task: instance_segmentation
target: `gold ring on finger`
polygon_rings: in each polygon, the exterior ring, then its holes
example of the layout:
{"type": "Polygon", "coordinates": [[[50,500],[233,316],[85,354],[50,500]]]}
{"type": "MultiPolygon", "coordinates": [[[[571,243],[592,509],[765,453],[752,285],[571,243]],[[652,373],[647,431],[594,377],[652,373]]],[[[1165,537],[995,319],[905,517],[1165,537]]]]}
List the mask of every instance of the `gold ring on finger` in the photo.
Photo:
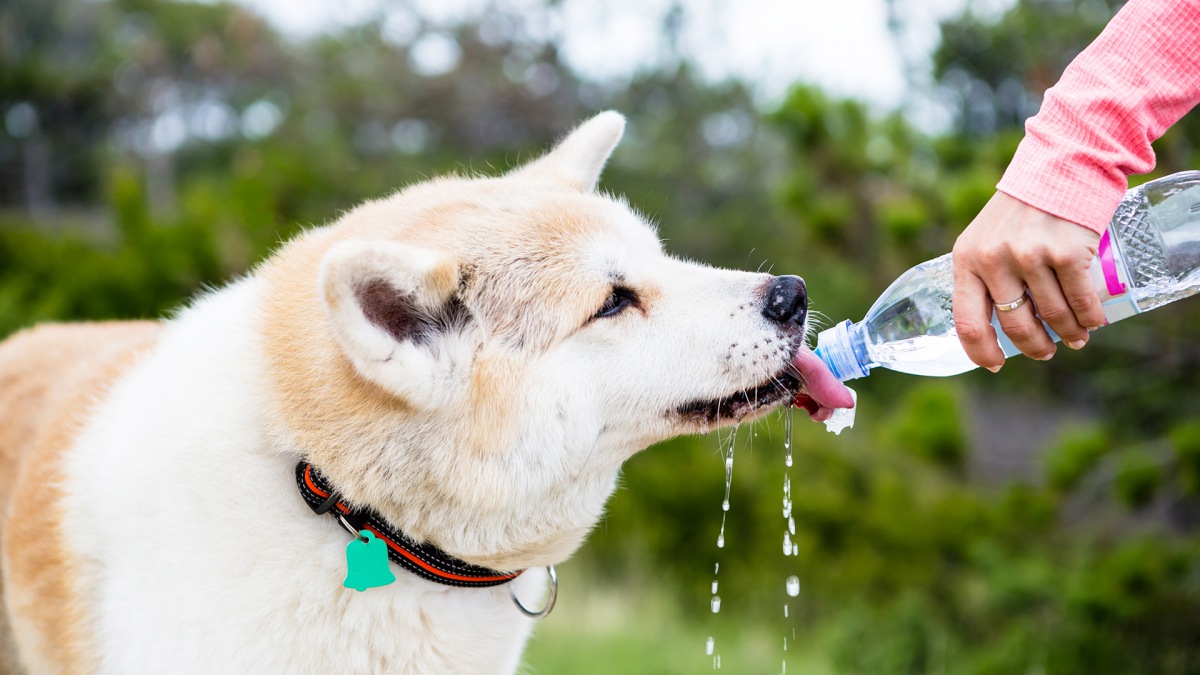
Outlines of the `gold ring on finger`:
{"type": "Polygon", "coordinates": [[[1005,312],[1014,310],[1023,305],[1026,301],[1028,296],[1024,293],[1019,297],[1011,302],[1001,303],[993,303],[993,305],[997,311],[1005,312]]]}

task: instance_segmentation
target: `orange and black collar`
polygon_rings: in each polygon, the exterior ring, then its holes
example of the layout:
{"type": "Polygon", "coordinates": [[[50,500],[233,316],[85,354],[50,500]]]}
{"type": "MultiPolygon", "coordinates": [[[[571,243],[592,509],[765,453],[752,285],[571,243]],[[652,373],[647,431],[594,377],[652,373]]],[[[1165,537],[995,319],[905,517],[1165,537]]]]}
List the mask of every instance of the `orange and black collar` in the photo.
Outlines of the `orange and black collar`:
{"type": "Polygon", "coordinates": [[[502,572],[470,564],[449,555],[434,546],[415,542],[385,521],[375,511],[368,509],[351,509],[341,501],[337,491],[319,471],[306,462],[300,462],[296,468],[297,485],[305,501],[314,512],[320,514],[327,513],[344,518],[355,530],[369,530],[387,545],[389,558],[399,566],[427,580],[458,587],[489,587],[506,583],[520,575],[523,570],[512,572],[502,572]]]}

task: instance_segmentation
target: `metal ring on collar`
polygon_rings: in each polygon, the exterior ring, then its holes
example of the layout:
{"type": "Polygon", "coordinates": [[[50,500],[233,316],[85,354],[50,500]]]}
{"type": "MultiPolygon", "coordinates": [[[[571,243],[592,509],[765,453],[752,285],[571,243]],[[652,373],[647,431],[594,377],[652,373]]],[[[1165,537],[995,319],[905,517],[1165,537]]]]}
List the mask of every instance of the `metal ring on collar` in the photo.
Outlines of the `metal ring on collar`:
{"type": "Polygon", "coordinates": [[[1028,297],[1026,293],[1022,293],[1020,297],[1013,301],[1004,303],[993,303],[993,305],[997,311],[1011,311],[1017,309],[1025,303],[1028,297]]]}
{"type": "Polygon", "coordinates": [[[367,538],[360,531],[355,529],[345,518],[344,516],[339,513],[336,514],[338,522],[350,533],[358,540],[366,542],[367,538]]]}
{"type": "Polygon", "coordinates": [[[549,593],[544,607],[539,611],[533,611],[524,606],[517,596],[511,584],[509,585],[510,595],[515,605],[522,613],[531,618],[536,619],[540,619],[545,617],[553,610],[556,600],[558,583],[555,569],[553,565],[546,566],[550,581],[549,593]]]}

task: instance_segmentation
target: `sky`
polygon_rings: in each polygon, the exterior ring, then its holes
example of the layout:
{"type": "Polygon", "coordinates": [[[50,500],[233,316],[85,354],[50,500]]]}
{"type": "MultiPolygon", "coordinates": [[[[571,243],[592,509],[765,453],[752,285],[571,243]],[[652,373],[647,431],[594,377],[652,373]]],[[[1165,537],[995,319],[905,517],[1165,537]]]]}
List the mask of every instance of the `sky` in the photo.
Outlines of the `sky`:
{"type": "MultiPolygon", "coordinates": [[[[894,0],[905,21],[901,45],[887,30],[887,0],[688,0],[679,47],[712,79],[736,76],[752,84],[766,102],[778,98],[790,83],[801,81],[818,85],[831,94],[860,99],[879,110],[914,104],[906,95],[911,77],[918,85],[928,73],[928,55],[938,42],[937,21],[960,13],[968,6],[977,13],[993,16],[1012,4],[1014,0],[894,0]]],[[[629,75],[661,53],[660,19],[671,5],[670,0],[562,0],[556,13],[544,17],[542,29],[563,34],[562,54],[567,63],[584,76],[618,79],[629,75]]],[[[479,13],[488,3],[534,15],[544,3],[537,0],[244,0],[238,1],[257,10],[287,34],[301,37],[379,16],[389,17],[399,33],[415,23],[414,12],[435,27],[450,25],[479,13]]]]}

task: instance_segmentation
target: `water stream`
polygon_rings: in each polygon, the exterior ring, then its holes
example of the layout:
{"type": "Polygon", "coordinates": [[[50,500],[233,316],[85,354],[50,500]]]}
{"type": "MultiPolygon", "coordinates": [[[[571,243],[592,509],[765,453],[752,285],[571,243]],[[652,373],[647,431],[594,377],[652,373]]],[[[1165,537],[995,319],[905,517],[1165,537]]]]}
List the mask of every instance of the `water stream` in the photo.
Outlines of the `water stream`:
{"type": "MultiPolygon", "coordinates": [[[[794,556],[798,554],[798,546],[791,540],[791,536],[795,534],[795,524],[792,513],[792,507],[790,487],[790,470],[793,464],[791,449],[792,423],[792,408],[788,407],[784,414],[785,428],[784,443],[785,451],[783,493],[783,510],[782,514],[787,524],[783,537],[783,556],[794,556]]],[[[795,575],[790,575],[785,581],[785,590],[788,597],[797,597],[799,593],[799,578],[795,575]]],[[[787,674],[787,635],[783,641],[783,657],[781,661],[781,672],[787,674]]],[[[785,620],[792,624],[789,614],[789,605],[785,600],[783,608],[785,620]]],[[[794,626],[791,633],[794,640],[794,626]]]]}
{"type": "MultiPolygon", "coordinates": [[[[792,444],[792,409],[788,408],[784,413],[784,469],[782,515],[785,524],[783,536],[783,556],[798,556],[799,546],[791,539],[797,532],[792,510],[790,470],[793,465],[792,444]]],[[[725,491],[722,503],[722,520],[716,543],[719,550],[725,545],[725,528],[730,507],[731,486],[738,428],[735,424],[728,438],[728,445],[723,454],[725,473],[725,491]]],[[[800,588],[798,575],[790,575],[785,579],[784,588],[787,597],[783,606],[783,614],[787,623],[785,632],[790,634],[791,640],[795,640],[794,620],[790,615],[790,606],[787,599],[798,597],[800,588]]],[[[710,610],[715,614],[720,612],[721,604],[718,576],[720,565],[718,561],[714,566],[711,588],[710,610]]],[[[721,655],[716,649],[715,637],[708,635],[705,642],[705,655],[712,658],[713,670],[721,668],[721,655]]],[[[781,661],[781,671],[787,673],[788,637],[785,633],[783,640],[783,657],[781,661]]]]}
{"type": "MultiPolygon", "coordinates": [[[[728,447],[724,453],[725,481],[725,492],[722,504],[722,521],[716,544],[719,549],[723,548],[725,543],[725,526],[729,510],[736,439],[739,427],[735,424],[728,438],[728,447]]],[[[721,598],[718,594],[719,584],[717,578],[719,571],[719,561],[714,565],[714,577],[711,583],[711,590],[710,609],[714,614],[719,613],[721,606],[721,598]]],[[[708,636],[705,645],[706,655],[713,657],[713,669],[721,669],[720,653],[715,653],[715,641],[712,636],[708,636]]]]}

